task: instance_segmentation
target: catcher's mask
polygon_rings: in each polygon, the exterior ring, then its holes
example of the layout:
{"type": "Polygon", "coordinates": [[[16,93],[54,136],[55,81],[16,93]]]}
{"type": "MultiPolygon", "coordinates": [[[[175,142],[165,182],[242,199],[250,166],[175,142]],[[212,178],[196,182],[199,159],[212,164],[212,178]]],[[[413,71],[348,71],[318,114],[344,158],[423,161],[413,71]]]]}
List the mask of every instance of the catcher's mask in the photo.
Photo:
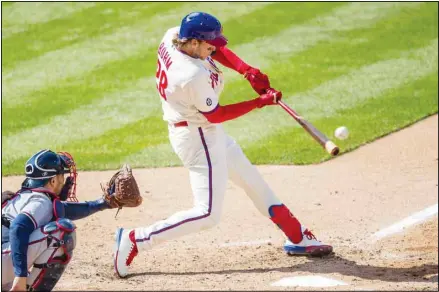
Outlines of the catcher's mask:
{"type": "Polygon", "coordinates": [[[56,153],[48,149],[44,149],[33,155],[25,164],[25,170],[26,178],[22,184],[22,188],[31,189],[44,187],[46,185],[50,178],[54,177],[59,174],[69,174],[66,180],[66,185],[68,181],[68,189],[64,188],[60,195],[60,199],[63,200],[73,201],[77,202],[76,193],[76,179],[77,177],[76,166],[72,156],[66,152],[60,152],[56,153]]]}

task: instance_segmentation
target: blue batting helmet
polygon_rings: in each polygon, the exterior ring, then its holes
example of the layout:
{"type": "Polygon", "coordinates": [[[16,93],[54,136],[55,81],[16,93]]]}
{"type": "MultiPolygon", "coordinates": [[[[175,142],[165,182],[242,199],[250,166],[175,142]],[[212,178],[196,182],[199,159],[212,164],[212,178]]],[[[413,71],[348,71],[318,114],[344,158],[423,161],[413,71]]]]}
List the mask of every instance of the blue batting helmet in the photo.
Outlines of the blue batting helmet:
{"type": "Polygon", "coordinates": [[[25,164],[25,170],[26,178],[22,184],[22,188],[36,188],[43,187],[49,180],[51,178],[59,174],[69,173],[70,172],[68,164],[69,162],[67,157],[63,155],[58,154],[48,149],[45,149],[38,152],[31,157],[25,164]]]}
{"type": "Polygon", "coordinates": [[[221,47],[226,45],[228,41],[222,34],[222,26],[219,20],[213,16],[207,13],[201,12],[192,12],[183,18],[181,24],[179,34],[179,39],[194,39],[206,41],[208,43],[217,47],[221,47]]]}

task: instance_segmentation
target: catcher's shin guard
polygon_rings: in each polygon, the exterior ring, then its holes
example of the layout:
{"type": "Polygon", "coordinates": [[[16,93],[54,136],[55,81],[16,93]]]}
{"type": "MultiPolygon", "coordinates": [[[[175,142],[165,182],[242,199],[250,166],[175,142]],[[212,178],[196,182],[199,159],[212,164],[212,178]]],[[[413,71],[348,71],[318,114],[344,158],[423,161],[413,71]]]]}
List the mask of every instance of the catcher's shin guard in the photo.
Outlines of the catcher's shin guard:
{"type": "Polygon", "coordinates": [[[72,256],[76,243],[76,236],[75,231],[76,227],[73,222],[65,218],[61,218],[56,221],[53,221],[42,227],[42,232],[48,235],[47,239],[48,249],[45,251],[36,259],[31,272],[28,278],[28,291],[51,291],[55,286],[61,277],[67,266],[72,256]]]}
{"type": "Polygon", "coordinates": [[[303,237],[301,229],[301,225],[299,221],[293,216],[289,210],[285,205],[281,204],[282,205],[273,205],[269,207],[269,213],[272,221],[281,229],[291,242],[298,243],[302,241],[303,237]]]}
{"type": "Polygon", "coordinates": [[[28,286],[28,291],[52,291],[64,272],[68,264],[63,264],[59,263],[51,264],[45,263],[47,264],[34,264],[34,268],[40,269],[39,273],[41,274],[34,283],[28,286]]]}

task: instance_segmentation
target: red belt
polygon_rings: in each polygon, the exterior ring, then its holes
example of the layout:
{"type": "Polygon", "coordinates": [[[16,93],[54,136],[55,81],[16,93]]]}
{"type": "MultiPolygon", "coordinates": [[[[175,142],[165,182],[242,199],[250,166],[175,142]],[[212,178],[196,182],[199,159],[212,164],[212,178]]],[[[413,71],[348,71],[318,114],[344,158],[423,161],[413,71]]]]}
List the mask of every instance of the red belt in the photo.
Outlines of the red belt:
{"type": "Polygon", "coordinates": [[[173,124],[175,128],[176,127],[187,127],[188,125],[187,121],[184,121],[180,122],[173,124]]]}

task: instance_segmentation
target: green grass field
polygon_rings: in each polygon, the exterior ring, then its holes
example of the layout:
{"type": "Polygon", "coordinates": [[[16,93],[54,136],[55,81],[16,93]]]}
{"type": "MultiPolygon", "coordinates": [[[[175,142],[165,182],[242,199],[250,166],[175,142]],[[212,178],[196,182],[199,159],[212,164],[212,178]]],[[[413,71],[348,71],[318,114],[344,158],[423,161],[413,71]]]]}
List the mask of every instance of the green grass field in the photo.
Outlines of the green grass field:
{"type": "MultiPolygon", "coordinates": [[[[155,88],[156,50],[162,36],[169,27],[178,26],[182,17],[192,11],[205,11],[215,15],[222,21],[225,35],[229,38],[229,47],[250,64],[259,68],[269,75],[273,86],[283,91],[285,101],[341,146],[341,152],[349,151],[438,111],[438,3],[306,3],[109,3],[101,2],[15,3],[9,2],[2,5],[2,175],[21,174],[26,159],[41,148],[72,153],[80,170],[115,169],[126,161],[134,167],[152,167],[181,165],[168,142],[166,123],[162,119],[160,100],[155,88]],[[334,129],[343,124],[352,132],[348,140],[338,141],[333,137],[334,129]]],[[[239,119],[225,123],[226,131],[239,142],[251,161],[257,164],[310,164],[330,159],[329,155],[280,107],[269,107],[251,113],[239,119]]],[[[226,86],[222,96],[222,105],[257,97],[244,78],[225,68],[226,86]]]]}

